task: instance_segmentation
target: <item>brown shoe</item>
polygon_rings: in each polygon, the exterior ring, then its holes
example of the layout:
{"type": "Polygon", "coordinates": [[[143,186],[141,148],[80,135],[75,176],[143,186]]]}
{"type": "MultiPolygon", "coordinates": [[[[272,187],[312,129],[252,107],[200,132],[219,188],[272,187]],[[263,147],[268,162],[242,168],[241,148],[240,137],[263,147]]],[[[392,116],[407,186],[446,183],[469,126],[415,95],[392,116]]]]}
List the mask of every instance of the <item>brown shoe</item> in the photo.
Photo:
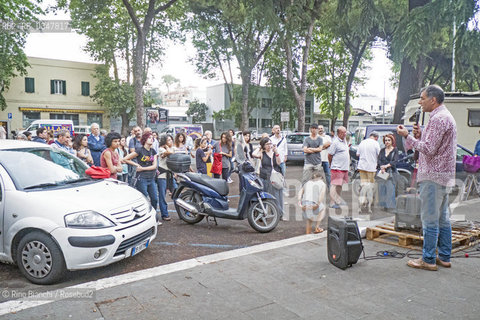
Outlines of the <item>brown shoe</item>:
{"type": "Polygon", "coordinates": [[[407,263],[408,266],[414,268],[426,270],[431,271],[437,271],[438,269],[437,265],[435,264],[429,264],[425,262],[424,262],[422,258],[418,258],[420,259],[409,260],[407,263]]]}
{"type": "Polygon", "coordinates": [[[437,256],[436,260],[436,264],[443,267],[447,268],[451,268],[451,262],[447,262],[443,261],[439,258],[437,256]]]}
{"type": "Polygon", "coordinates": [[[171,217],[167,216],[168,217],[162,217],[162,220],[167,221],[171,221],[171,217]]]}

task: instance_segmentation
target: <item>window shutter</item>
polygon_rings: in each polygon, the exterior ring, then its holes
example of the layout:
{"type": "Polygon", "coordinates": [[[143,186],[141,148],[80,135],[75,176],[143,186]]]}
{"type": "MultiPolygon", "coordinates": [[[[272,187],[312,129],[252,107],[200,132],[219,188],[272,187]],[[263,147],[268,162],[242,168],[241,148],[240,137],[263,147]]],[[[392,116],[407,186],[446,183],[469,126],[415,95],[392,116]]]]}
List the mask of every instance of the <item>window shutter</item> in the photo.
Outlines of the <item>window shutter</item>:
{"type": "Polygon", "coordinates": [[[81,84],[81,91],[82,96],[88,96],[90,95],[89,88],[89,82],[86,82],[82,81],[81,84]]]}
{"type": "Polygon", "coordinates": [[[25,77],[25,92],[27,93],[31,93],[35,92],[34,82],[34,78],[25,77]]]}
{"type": "Polygon", "coordinates": [[[66,95],[66,82],[64,79],[62,82],[62,94],[65,95],[66,95]]]}
{"type": "Polygon", "coordinates": [[[50,81],[51,89],[51,94],[54,94],[55,92],[55,81],[53,80],[50,81]]]}

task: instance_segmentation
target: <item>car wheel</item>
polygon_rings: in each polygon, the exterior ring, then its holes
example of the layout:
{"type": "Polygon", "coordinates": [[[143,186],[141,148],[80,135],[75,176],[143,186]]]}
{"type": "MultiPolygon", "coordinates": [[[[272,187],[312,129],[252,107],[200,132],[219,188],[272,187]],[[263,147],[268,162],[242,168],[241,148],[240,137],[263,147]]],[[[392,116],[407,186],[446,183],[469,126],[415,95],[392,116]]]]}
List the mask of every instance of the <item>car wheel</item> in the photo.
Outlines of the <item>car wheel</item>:
{"type": "Polygon", "coordinates": [[[26,234],[19,242],[16,252],[16,262],[22,274],[32,283],[44,285],[48,284],[52,284],[60,280],[63,276],[66,270],[65,260],[61,251],[56,242],[48,235],[39,231],[35,231],[26,234]]]}

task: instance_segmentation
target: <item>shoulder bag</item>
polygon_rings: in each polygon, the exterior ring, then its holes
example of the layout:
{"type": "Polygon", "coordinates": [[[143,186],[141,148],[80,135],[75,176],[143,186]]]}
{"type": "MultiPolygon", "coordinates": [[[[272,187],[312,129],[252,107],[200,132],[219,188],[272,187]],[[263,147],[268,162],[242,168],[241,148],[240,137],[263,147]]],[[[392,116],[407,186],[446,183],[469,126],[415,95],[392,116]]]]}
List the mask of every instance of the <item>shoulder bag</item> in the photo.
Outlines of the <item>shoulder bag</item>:
{"type": "Polygon", "coordinates": [[[285,182],[283,175],[275,170],[274,171],[273,156],[271,159],[272,166],[272,170],[270,178],[270,181],[273,187],[276,189],[280,190],[284,188],[285,182]]]}

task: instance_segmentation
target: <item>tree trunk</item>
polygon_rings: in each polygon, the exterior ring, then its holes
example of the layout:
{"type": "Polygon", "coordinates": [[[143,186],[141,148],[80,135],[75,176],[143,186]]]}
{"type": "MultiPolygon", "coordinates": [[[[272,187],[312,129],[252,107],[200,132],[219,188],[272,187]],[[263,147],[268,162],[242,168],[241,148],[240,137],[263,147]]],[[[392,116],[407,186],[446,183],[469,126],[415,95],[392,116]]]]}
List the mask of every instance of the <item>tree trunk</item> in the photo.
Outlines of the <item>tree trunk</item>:
{"type": "Polygon", "coordinates": [[[135,55],[133,60],[134,78],[135,97],[135,101],[137,121],[137,125],[143,128],[145,127],[146,115],[144,110],[143,87],[143,54],[145,42],[144,35],[138,34],[136,46],[135,51],[135,55]]]}
{"type": "Polygon", "coordinates": [[[121,135],[124,136],[128,136],[129,134],[128,130],[129,128],[129,120],[127,112],[123,112],[121,115],[122,124],[121,125],[121,135]]]}
{"type": "MultiPolygon", "coordinates": [[[[411,95],[419,91],[423,82],[424,64],[417,62],[417,67],[422,66],[422,69],[417,69],[409,62],[408,57],[404,57],[401,66],[399,84],[393,119],[393,123],[399,124],[403,123],[403,117],[405,108],[410,99],[411,95]]],[[[409,0],[409,12],[418,7],[421,7],[432,1],[430,0],[409,0]]]]}
{"type": "Polygon", "coordinates": [[[362,47],[357,50],[352,54],[354,58],[353,63],[348,76],[346,85],[345,94],[345,103],[343,119],[343,126],[348,129],[348,122],[351,112],[350,104],[351,90],[355,75],[359,65],[367,46],[371,42],[368,40],[363,43],[362,47]]]}
{"type": "Polygon", "coordinates": [[[242,73],[242,113],[240,130],[243,131],[248,130],[249,115],[248,110],[249,84],[250,86],[251,74],[249,73],[246,72],[242,73]]]}

